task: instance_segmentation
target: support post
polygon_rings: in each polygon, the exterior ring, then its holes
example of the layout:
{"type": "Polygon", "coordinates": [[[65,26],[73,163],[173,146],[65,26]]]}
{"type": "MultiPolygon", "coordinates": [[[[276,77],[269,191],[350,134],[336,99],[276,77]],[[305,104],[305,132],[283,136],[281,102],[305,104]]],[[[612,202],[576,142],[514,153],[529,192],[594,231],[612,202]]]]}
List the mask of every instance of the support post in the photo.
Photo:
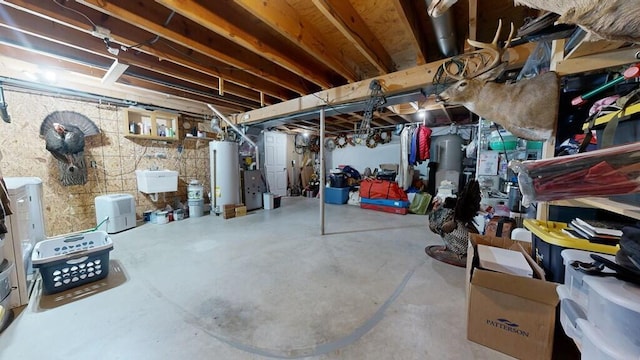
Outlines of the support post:
{"type": "Polygon", "coordinates": [[[320,158],[320,179],[319,190],[320,212],[320,229],[321,235],[325,235],[325,205],[324,201],[325,195],[325,181],[326,177],[325,172],[325,160],[324,156],[325,152],[324,146],[325,130],[325,108],[321,106],[320,111],[320,150],[319,154],[320,158]]]}

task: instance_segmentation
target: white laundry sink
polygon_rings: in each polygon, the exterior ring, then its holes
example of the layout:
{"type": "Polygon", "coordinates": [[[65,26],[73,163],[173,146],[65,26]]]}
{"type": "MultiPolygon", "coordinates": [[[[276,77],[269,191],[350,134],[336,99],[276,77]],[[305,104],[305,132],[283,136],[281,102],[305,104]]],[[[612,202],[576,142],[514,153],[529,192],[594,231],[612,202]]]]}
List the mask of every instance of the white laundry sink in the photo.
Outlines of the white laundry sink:
{"type": "Polygon", "coordinates": [[[178,173],[177,171],[169,170],[136,170],[136,175],[138,190],[144,193],[151,194],[163,192],[173,192],[177,191],[178,173]]]}

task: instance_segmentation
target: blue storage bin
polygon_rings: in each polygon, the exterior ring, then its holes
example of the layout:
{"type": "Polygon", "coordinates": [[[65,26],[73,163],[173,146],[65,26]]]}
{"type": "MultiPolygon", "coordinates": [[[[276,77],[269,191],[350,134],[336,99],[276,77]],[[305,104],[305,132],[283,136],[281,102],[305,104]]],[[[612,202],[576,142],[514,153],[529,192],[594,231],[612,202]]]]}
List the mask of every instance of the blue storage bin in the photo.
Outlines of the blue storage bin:
{"type": "Polygon", "coordinates": [[[348,200],[349,196],[349,192],[350,188],[346,187],[347,188],[343,188],[325,187],[325,203],[332,204],[346,204],[348,200]]]}

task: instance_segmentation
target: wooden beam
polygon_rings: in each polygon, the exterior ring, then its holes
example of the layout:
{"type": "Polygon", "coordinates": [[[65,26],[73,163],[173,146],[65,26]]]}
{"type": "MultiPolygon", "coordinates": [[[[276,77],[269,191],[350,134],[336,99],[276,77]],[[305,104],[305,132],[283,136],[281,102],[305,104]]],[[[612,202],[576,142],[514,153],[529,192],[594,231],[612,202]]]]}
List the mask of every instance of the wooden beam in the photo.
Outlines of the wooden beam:
{"type": "Polygon", "coordinates": [[[409,0],[392,0],[400,19],[400,25],[404,28],[416,50],[416,63],[419,65],[425,64],[427,55],[428,54],[427,43],[425,36],[421,30],[417,20],[411,8],[411,4],[409,0]]]}
{"type": "Polygon", "coordinates": [[[340,0],[313,0],[314,4],[325,16],[353,45],[367,60],[379,70],[381,74],[386,74],[395,70],[395,66],[390,56],[381,43],[371,31],[364,21],[348,1],[340,0]]]}
{"type": "MultiPolygon", "coordinates": [[[[12,41],[16,44],[22,43],[34,50],[56,54],[66,58],[100,67],[108,66],[113,60],[113,55],[107,52],[104,44],[101,40],[83,32],[67,29],[63,30],[61,25],[49,20],[31,15],[8,7],[3,9],[12,20],[11,24],[0,23],[0,32],[6,42],[12,41]]],[[[212,88],[211,84],[215,83],[217,79],[212,77],[204,77],[199,73],[187,68],[179,68],[171,62],[160,62],[145,53],[123,52],[119,54],[118,58],[121,62],[151,71],[158,72],[162,75],[170,75],[178,81],[187,80],[196,85],[208,88],[212,88]]],[[[251,90],[233,84],[230,88],[230,93],[254,102],[258,101],[258,94],[251,90]]],[[[233,101],[233,95],[228,100],[233,101]]],[[[241,105],[244,109],[249,106],[241,105]]]]}
{"type": "MultiPolygon", "coordinates": [[[[375,126],[376,127],[380,127],[385,126],[385,125],[381,123],[374,118],[371,120],[371,124],[375,126]]],[[[360,114],[356,113],[350,113],[350,115],[361,121],[364,119],[364,116],[360,114]]]]}
{"type": "MultiPolygon", "coordinates": [[[[296,99],[276,104],[260,109],[233,115],[237,123],[257,123],[267,120],[289,116],[299,113],[312,111],[328,104],[332,106],[366,100],[369,96],[369,85],[373,79],[369,79],[312,94],[296,99]]],[[[389,74],[376,78],[381,83],[386,95],[390,95],[409,92],[430,85],[434,73],[441,64],[449,59],[445,59],[389,74]]],[[[530,43],[509,49],[508,61],[513,66],[522,66],[533,48],[530,43]]],[[[411,117],[404,115],[395,115],[408,123],[415,122],[411,117]]]]}
{"type": "MultiPolygon", "coordinates": [[[[183,32],[175,31],[169,28],[151,21],[145,17],[128,10],[119,4],[120,2],[112,0],[108,1],[96,0],[76,0],[91,8],[128,23],[133,24],[142,29],[189,49],[193,49],[199,53],[218,60],[241,70],[240,73],[247,72],[277,85],[286,87],[300,94],[306,94],[306,89],[301,84],[300,79],[294,77],[289,73],[260,60],[256,64],[243,60],[252,57],[247,55],[237,56],[230,56],[227,52],[218,50],[211,44],[204,43],[207,39],[194,29],[189,29],[183,32]]],[[[214,75],[245,86],[252,87],[259,85],[254,82],[237,80],[237,70],[235,78],[230,72],[226,73],[220,72],[214,75]]],[[[264,89],[268,94],[279,97],[273,90],[264,89]]],[[[261,58],[253,56],[254,60],[261,58]]]]}
{"type": "Polygon", "coordinates": [[[611,41],[607,40],[591,41],[587,41],[583,40],[576,46],[566,55],[565,60],[598,53],[606,52],[617,49],[624,45],[626,43],[622,41],[611,41]]]}
{"type": "Polygon", "coordinates": [[[571,59],[557,61],[555,64],[555,71],[561,76],[600,69],[618,66],[638,62],[636,55],[640,50],[639,46],[635,46],[614,51],[579,57],[571,59]]]}
{"type": "MultiPolygon", "coordinates": [[[[477,40],[477,16],[478,12],[477,9],[477,5],[478,0],[469,0],[469,18],[468,39],[473,40],[477,40]]],[[[464,52],[470,52],[475,49],[466,41],[464,43],[464,52]]]]}
{"type": "Polygon", "coordinates": [[[286,38],[300,47],[313,56],[319,61],[351,82],[356,81],[357,76],[354,70],[346,66],[344,61],[335,56],[338,52],[328,48],[325,44],[327,40],[322,35],[315,25],[307,20],[301,17],[294,8],[285,1],[279,0],[233,0],[239,5],[251,13],[286,38]]]}
{"type": "MultiPolygon", "coordinates": [[[[64,79],[63,83],[58,85],[52,85],[53,91],[58,87],[103,96],[125,100],[134,103],[140,103],[197,114],[210,114],[210,110],[201,101],[175,96],[168,96],[165,92],[161,92],[129,86],[118,83],[108,86],[103,85],[98,77],[85,75],[80,72],[64,70],[70,67],[66,64],[61,64],[61,60],[54,60],[58,65],[58,76],[64,79]]],[[[34,62],[46,63],[45,55],[38,55],[26,50],[14,49],[22,52],[17,54],[12,52],[6,46],[0,46],[0,76],[29,82],[33,80],[26,77],[24,71],[36,72],[39,68],[34,62]],[[19,59],[29,59],[29,61],[17,60],[19,59]]]]}
{"type": "MultiPolygon", "coordinates": [[[[259,109],[235,115],[237,123],[252,123],[317,109],[328,104],[335,105],[365,100],[370,96],[369,86],[373,78],[318,92],[295,99],[283,102],[259,109]]],[[[434,62],[399,71],[375,78],[380,82],[385,95],[390,95],[415,90],[431,84],[435,72],[444,60],[434,62]]]]}
{"type": "Polygon", "coordinates": [[[309,80],[323,88],[329,88],[333,85],[330,80],[307,67],[291,59],[285,54],[265,43],[259,38],[240,28],[203,6],[192,0],[155,0],[157,2],[197,23],[201,24],[210,30],[248,49],[261,56],[266,58],[295,73],[309,80]]]}

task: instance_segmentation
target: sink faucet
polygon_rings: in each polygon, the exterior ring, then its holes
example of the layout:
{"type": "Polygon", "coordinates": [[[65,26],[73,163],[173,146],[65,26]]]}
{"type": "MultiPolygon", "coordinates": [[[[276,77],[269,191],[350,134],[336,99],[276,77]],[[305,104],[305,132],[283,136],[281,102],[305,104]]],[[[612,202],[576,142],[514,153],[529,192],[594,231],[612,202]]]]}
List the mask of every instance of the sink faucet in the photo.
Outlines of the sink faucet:
{"type": "Polygon", "coordinates": [[[159,170],[159,167],[155,164],[151,166],[150,169],[151,171],[155,171],[159,170]]]}

